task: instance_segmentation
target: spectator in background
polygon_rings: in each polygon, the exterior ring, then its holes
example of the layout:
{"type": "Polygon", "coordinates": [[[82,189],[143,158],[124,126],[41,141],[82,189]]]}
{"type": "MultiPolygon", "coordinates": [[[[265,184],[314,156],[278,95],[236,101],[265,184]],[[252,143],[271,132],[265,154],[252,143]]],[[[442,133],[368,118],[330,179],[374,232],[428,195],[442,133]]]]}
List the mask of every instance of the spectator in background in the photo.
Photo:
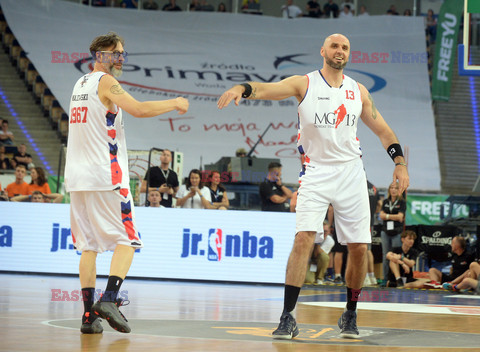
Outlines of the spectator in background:
{"type": "Polygon", "coordinates": [[[307,16],[313,18],[320,18],[323,14],[320,5],[317,1],[318,0],[312,0],[308,1],[306,6],[307,16]]]}
{"type": "Polygon", "coordinates": [[[383,201],[380,217],[383,221],[383,226],[381,234],[382,244],[383,266],[384,281],[388,279],[387,277],[389,269],[389,263],[386,258],[386,254],[394,247],[401,247],[401,234],[403,231],[403,223],[406,210],[406,204],[401,194],[399,194],[399,188],[396,182],[393,182],[389,187],[387,194],[387,198],[383,201]]]}
{"type": "MultiPolygon", "coordinates": [[[[379,196],[377,188],[373,184],[367,180],[367,186],[369,195],[370,215],[370,232],[373,237],[373,228],[375,221],[375,216],[377,208],[379,201],[379,196]]],[[[374,286],[377,284],[377,280],[375,276],[374,269],[374,257],[371,248],[371,243],[369,243],[367,248],[367,274],[364,282],[364,286],[374,286]]]]}
{"type": "Polygon", "coordinates": [[[18,147],[17,152],[14,154],[13,158],[15,162],[15,165],[23,165],[28,169],[29,169],[35,166],[32,162],[32,158],[30,154],[26,152],[27,148],[25,144],[21,143],[18,147]]]}
{"type": "Polygon", "coordinates": [[[426,34],[430,44],[431,44],[435,43],[436,37],[436,30],[437,22],[436,18],[432,9],[427,10],[427,15],[425,18],[425,26],[426,34]]]}
{"type": "Polygon", "coordinates": [[[286,4],[281,7],[282,15],[283,18],[287,18],[291,19],[299,17],[301,17],[303,14],[302,10],[297,6],[293,4],[293,0],[286,0],[286,4]]]}
{"type": "Polygon", "coordinates": [[[182,11],[182,9],[176,4],[176,0],[170,0],[168,1],[170,2],[163,6],[162,11],[182,11]]]}
{"type": "Polygon", "coordinates": [[[399,15],[399,14],[396,9],[395,5],[392,4],[388,10],[387,11],[387,15],[399,15]]]}
{"type": "Polygon", "coordinates": [[[406,9],[403,14],[403,16],[412,16],[412,13],[410,9],[406,9]]]}
{"type": "Polygon", "coordinates": [[[210,177],[209,175],[210,180],[207,184],[207,186],[210,191],[212,204],[215,209],[223,210],[227,210],[229,206],[229,202],[226,190],[224,186],[219,182],[221,181],[220,172],[216,171],[211,171],[210,177]]]}
{"type": "Polygon", "coordinates": [[[248,1],[244,1],[242,6],[242,10],[260,10],[260,4],[258,0],[246,0],[248,1]]]}
{"type": "Polygon", "coordinates": [[[408,287],[405,283],[413,283],[415,280],[413,276],[413,268],[415,264],[418,253],[417,249],[412,248],[417,237],[415,232],[411,231],[406,231],[401,234],[401,247],[393,247],[386,255],[389,265],[388,279],[387,286],[400,288],[404,286],[408,287]],[[405,277],[405,282],[401,279],[405,277]]]}
{"type": "Polygon", "coordinates": [[[15,182],[9,184],[5,189],[9,198],[11,198],[18,195],[28,195],[29,193],[29,186],[24,180],[27,171],[25,166],[23,165],[18,165],[15,170],[15,182]]]}
{"type": "Polygon", "coordinates": [[[259,192],[262,204],[261,207],[262,211],[273,211],[280,212],[289,211],[288,202],[292,195],[292,191],[282,184],[281,176],[282,174],[282,165],[277,162],[271,162],[268,167],[268,174],[265,180],[259,185],[259,192]]]}
{"type": "Polygon", "coordinates": [[[43,203],[61,203],[63,199],[63,195],[61,194],[56,193],[44,194],[42,192],[38,191],[32,191],[34,192],[30,195],[24,195],[16,196],[11,199],[11,201],[16,202],[22,202],[43,203]]]}
{"type": "Polygon", "coordinates": [[[199,0],[192,0],[190,4],[189,5],[189,11],[198,11],[200,8],[200,4],[199,0]]]}
{"type": "Polygon", "coordinates": [[[146,10],[158,10],[158,4],[153,0],[144,0],[143,5],[143,9],[146,10]]]}
{"type": "Polygon", "coordinates": [[[0,146],[0,170],[11,170],[12,168],[10,161],[6,155],[5,152],[5,148],[4,146],[0,146]]]}
{"type": "Polygon", "coordinates": [[[339,18],[353,18],[353,14],[350,8],[350,5],[347,4],[346,6],[345,4],[342,10],[339,15],[339,18]]]}
{"type": "Polygon", "coordinates": [[[134,8],[134,9],[138,8],[138,5],[137,0],[122,0],[120,6],[120,7],[125,8],[134,8]]]}
{"type": "Polygon", "coordinates": [[[200,5],[196,10],[197,11],[213,12],[214,10],[214,6],[208,3],[207,0],[201,0],[200,5]]]}
{"type": "Polygon", "coordinates": [[[201,170],[196,169],[191,170],[187,179],[184,185],[181,185],[177,193],[177,202],[176,206],[182,208],[207,209],[215,209],[211,203],[211,199],[210,190],[201,183],[202,175],[201,170]]]}
{"type": "Polygon", "coordinates": [[[50,194],[51,192],[50,188],[45,175],[43,168],[39,167],[35,167],[30,170],[31,176],[31,182],[29,185],[29,194],[33,194],[34,191],[39,191],[43,194],[50,194]]]}
{"type": "Polygon", "coordinates": [[[358,16],[360,17],[361,16],[369,16],[369,12],[368,14],[367,9],[365,5],[361,5],[360,8],[358,16]]]}
{"type": "Polygon", "coordinates": [[[13,133],[9,131],[9,124],[8,120],[2,119],[1,125],[0,136],[0,145],[13,145],[14,143],[14,137],[13,133]]]}
{"type": "Polygon", "coordinates": [[[337,18],[339,15],[339,8],[337,4],[332,1],[334,0],[328,0],[328,1],[324,6],[323,10],[326,17],[329,18],[337,18]]]}
{"type": "Polygon", "coordinates": [[[219,4],[217,10],[217,12],[227,12],[226,7],[226,5],[222,2],[220,3],[219,4]]]}
{"type": "Polygon", "coordinates": [[[243,148],[238,148],[236,151],[235,156],[238,157],[246,157],[247,153],[247,151],[243,148]]]}
{"type": "Polygon", "coordinates": [[[429,275],[430,279],[440,284],[445,283],[450,283],[455,284],[459,283],[463,279],[462,275],[468,270],[471,263],[475,261],[475,257],[474,254],[467,250],[467,244],[465,238],[460,236],[456,236],[452,239],[451,246],[451,252],[453,253],[451,261],[452,265],[451,269],[450,274],[444,274],[439,270],[435,268],[429,268],[429,275]]]}
{"type": "Polygon", "coordinates": [[[164,207],[161,205],[162,195],[157,189],[152,189],[154,190],[149,191],[148,196],[148,206],[151,207],[164,207]]]}
{"type": "Polygon", "coordinates": [[[140,192],[146,193],[147,189],[147,181],[148,183],[148,189],[149,193],[154,190],[159,191],[162,195],[160,204],[165,207],[172,207],[173,199],[179,188],[178,174],[170,168],[172,160],[172,154],[170,150],[164,149],[160,156],[160,160],[161,164],[160,167],[152,167],[148,169],[142,182],[140,192]]]}
{"type": "Polygon", "coordinates": [[[355,15],[355,6],[352,2],[351,0],[346,0],[342,3],[341,3],[339,7],[339,8],[341,12],[346,5],[349,6],[350,12],[353,14],[351,15],[355,15]]]}

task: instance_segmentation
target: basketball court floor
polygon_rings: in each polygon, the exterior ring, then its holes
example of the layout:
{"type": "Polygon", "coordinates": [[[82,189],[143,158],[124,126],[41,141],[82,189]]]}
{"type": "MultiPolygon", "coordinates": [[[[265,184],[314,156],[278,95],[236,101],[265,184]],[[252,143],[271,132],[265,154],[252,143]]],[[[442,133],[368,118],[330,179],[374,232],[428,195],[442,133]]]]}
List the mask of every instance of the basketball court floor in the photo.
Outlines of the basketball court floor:
{"type": "MultiPolygon", "coordinates": [[[[300,332],[297,338],[290,341],[272,340],[271,333],[277,326],[283,303],[283,287],[274,285],[230,284],[175,281],[161,281],[126,279],[119,296],[131,302],[121,309],[129,321],[132,331],[129,335],[113,331],[103,320],[104,333],[96,335],[82,335],[79,330],[83,306],[79,298],[79,283],[76,277],[0,274],[1,285],[0,296],[0,351],[250,351],[419,351],[480,351],[480,296],[456,294],[441,290],[414,290],[365,288],[358,304],[358,321],[360,336],[356,339],[341,339],[336,324],[345,304],[345,288],[340,286],[307,286],[302,289],[296,314],[300,332]]],[[[98,279],[96,287],[104,289],[107,279],[98,279]]]]}

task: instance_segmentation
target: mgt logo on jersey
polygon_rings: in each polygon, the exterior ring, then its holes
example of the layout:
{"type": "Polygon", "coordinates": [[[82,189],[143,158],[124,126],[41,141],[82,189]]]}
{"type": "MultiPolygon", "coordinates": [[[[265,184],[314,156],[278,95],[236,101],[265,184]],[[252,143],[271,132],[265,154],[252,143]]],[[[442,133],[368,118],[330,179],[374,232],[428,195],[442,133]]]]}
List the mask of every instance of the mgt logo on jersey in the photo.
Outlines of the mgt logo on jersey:
{"type": "Polygon", "coordinates": [[[190,256],[206,256],[209,261],[220,261],[223,259],[231,257],[254,258],[258,257],[264,259],[273,259],[274,242],[273,238],[268,236],[263,236],[259,238],[255,235],[251,235],[249,231],[243,231],[241,235],[237,234],[226,234],[221,228],[210,228],[208,231],[208,238],[205,238],[204,233],[194,233],[188,228],[183,228],[183,240],[181,257],[186,258],[190,256]]]}
{"type": "Polygon", "coordinates": [[[346,126],[354,126],[355,122],[356,122],[357,116],[353,114],[348,114],[344,104],[342,105],[332,112],[325,113],[321,116],[315,113],[314,123],[315,127],[320,128],[337,128],[343,121],[346,126]]]}

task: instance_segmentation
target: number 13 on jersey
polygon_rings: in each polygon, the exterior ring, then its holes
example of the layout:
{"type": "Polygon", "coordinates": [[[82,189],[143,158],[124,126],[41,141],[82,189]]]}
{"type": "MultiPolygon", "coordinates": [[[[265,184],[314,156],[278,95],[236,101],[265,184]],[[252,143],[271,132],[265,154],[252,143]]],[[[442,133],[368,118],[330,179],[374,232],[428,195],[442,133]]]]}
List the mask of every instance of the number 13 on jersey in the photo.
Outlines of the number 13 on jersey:
{"type": "Polygon", "coordinates": [[[87,116],[88,108],[86,107],[75,107],[71,109],[70,120],[70,124],[79,123],[86,123],[87,121],[87,116]]]}

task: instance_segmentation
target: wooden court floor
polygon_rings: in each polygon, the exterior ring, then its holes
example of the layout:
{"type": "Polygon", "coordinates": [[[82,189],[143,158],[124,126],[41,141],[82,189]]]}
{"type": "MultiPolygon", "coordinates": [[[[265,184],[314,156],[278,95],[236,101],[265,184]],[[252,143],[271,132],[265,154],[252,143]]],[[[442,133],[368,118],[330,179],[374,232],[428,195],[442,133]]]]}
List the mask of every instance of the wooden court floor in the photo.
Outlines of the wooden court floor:
{"type": "MultiPolygon", "coordinates": [[[[356,339],[341,339],[336,324],[344,306],[345,294],[343,287],[310,286],[303,288],[296,313],[300,334],[296,339],[289,341],[271,340],[271,333],[277,326],[282,307],[283,286],[159,281],[126,279],[120,295],[131,302],[122,309],[132,328],[132,334],[122,334],[113,330],[103,321],[104,333],[97,335],[82,335],[79,330],[83,307],[78,298],[79,283],[76,277],[0,274],[1,285],[0,294],[0,351],[249,351],[275,351],[279,352],[312,351],[480,351],[480,296],[457,295],[446,292],[369,288],[364,290],[358,306],[360,337],[356,339]]],[[[96,287],[104,289],[107,280],[99,279],[96,287]]]]}

